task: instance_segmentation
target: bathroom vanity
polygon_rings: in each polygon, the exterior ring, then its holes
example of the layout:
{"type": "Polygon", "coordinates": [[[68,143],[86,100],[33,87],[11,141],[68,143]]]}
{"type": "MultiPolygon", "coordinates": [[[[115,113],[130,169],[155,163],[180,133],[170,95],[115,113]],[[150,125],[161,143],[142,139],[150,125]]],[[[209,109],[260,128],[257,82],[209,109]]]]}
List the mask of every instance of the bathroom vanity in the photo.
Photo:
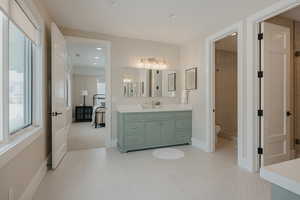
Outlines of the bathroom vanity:
{"type": "Polygon", "coordinates": [[[118,142],[118,147],[121,152],[127,152],[137,150],[160,147],[184,144],[190,144],[192,135],[192,107],[185,105],[171,105],[159,106],[158,108],[144,107],[140,105],[135,106],[122,106],[118,108],[118,137],[117,135],[118,142]]]}
{"type": "Polygon", "coordinates": [[[262,178],[266,180],[272,184],[272,200],[300,200],[300,171],[299,173],[300,165],[300,159],[295,159],[297,160],[293,160],[273,165],[268,166],[261,169],[260,174],[262,178]]]}

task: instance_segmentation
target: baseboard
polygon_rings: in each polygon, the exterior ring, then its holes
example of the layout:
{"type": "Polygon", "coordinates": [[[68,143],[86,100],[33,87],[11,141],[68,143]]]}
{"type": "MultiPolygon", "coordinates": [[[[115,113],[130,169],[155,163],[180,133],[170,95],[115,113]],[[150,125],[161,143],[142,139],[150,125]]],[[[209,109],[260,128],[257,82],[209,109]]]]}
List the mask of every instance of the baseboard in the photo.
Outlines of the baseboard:
{"type": "Polygon", "coordinates": [[[204,143],[200,140],[195,138],[192,138],[192,146],[193,146],[202,150],[206,152],[208,152],[208,149],[206,143],[204,143]]]}
{"type": "Polygon", "coordinates": [[[46,174],[48,170],[47,167],[48,159],[44,161],[37,172],[32,179],[27,187],[24,192],[19,199],[20,200],[32,200],[39,186],[46,174]]]}

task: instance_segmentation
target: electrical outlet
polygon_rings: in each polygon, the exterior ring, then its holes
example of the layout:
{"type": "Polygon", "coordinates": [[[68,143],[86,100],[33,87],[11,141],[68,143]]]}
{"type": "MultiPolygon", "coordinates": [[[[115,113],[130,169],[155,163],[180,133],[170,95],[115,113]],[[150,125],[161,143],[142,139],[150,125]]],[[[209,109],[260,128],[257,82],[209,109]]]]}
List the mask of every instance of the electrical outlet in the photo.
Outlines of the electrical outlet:
{"type": "Polygon", "coordinates": [[[9,190],[9,196],[8,200],[14,200],[14,190],[15,189],[11,188],[9,190]]]}

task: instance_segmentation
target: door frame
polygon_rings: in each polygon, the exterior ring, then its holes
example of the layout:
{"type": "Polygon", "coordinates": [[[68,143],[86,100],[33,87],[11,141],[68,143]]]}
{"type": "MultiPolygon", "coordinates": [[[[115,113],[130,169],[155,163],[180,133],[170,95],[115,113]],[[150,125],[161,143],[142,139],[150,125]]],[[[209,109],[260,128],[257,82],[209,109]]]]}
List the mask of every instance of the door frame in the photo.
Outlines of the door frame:
{"type": "Polygon", "coordinates": [[[247,168],[245,154],[243,153],[244,141],[244,119],[245,115],[243,111],[244,109],[244,98],[243,91],[245,79],[243,75],[244,71],[243,66],[244,51],[243,40],[244,36],[243,31],[243,27],[244,23],[241,21],[211,36],[206,39],[206,50],[207,54],[206,57],[206,61],[208,80],[208,100],[208,128],[207,139],[208,137],[207,150],[209,152],[215,152],[215,143],[216,139],[215,124],[215,111],[214,113],[215,105],[215,42],[228,36],[236,32],[237,34],[238,48],[237,52],[238,52],[237,60],[238,58],[237,67],[237,82],[238,86],[237,93],[237,98],[238,105],[237,112],[238,128],[237,126],[238,144],[238,165],[243,168],[247,168]]]}
{"type": "Polygon", "coordinates": [[[84,42],[82,43],[98,44],[106,47],[106,52],[107,60],[105,72],[106,90],[106,104],[107,108],[106,117],[106,125],[107,131],[105,137],[105,144],[106,148],[113,147],[112,138],[112,92],[111,87],[112,89],[111,76],[111,42],[109,41],[104,40],[92,39],[82,37],[72,36],[65,35],[67,42],[69,41],[84,42]]]}
{"type": "Polygon", "coordinates": [[[248,79],[247,82],[247,98],[248,104],[247,111],[248,109],[247,116],[247,153],[249,157],[249,164],[251,171],[255,172],[259,171],[259,157],[257,153],[257,149],[259,146],[259,119],[257,115],[257,111],[259,107],[259,86],[258,81],[257,72],[259,68],[259,44],[257,38],[259,31],[259,24],[264,21],[272,17],[276,16],[300,5],[300,0],[285,0],[274,4],[271,6],[247,18],[247,75],[248,79]]]}

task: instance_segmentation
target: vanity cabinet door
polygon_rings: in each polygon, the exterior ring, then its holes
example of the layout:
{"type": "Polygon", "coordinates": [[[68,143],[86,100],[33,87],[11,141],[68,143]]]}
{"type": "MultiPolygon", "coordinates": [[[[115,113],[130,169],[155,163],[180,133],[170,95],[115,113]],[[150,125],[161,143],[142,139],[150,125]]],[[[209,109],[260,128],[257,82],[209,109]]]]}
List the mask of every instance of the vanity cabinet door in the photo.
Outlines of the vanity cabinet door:
{"type": "Polygon", "coordinates": [[[146,145],[149,147],[158,146],[156,145],[161,145],[161,122],[157,122],[155,121],[153,122],[147,122],[145,125],[145,131],[146,145]]]}
{"type": "Polygon", "coordinates": [[[143,122],[137,122],[135,123],[127,123],[125,126],[125,140],[126,146],[134,149],[137,148],[139,148],[145,145],[145,141],[144,126],[145,126],[143,122]]]}
{"type": "Polygon", "coordinates": [[[161,131],[162,143],[165,145],[170,145],[174,144],[175,140],[175,120],[169,120],[161,122],[161,131]]]}

